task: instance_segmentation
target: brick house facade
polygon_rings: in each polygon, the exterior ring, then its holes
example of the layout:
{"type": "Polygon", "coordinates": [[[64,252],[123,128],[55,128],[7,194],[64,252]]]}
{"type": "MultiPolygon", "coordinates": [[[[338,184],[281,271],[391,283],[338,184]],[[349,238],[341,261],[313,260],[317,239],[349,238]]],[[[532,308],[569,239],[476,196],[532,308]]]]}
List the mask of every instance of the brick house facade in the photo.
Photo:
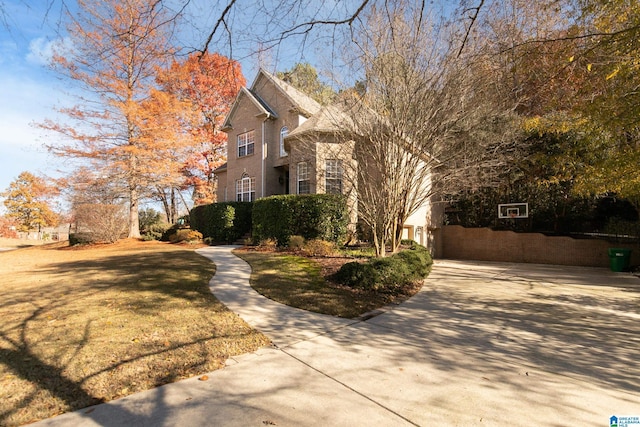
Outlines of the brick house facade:
{"type": "MultiPolygon", "coordinates": [[[[264,70],[260,70],[251,87],[241,89],[221,129],[228,134],[227,163],[215,170],[218,180],[217,201],[251,201],[272,195],[289,194],[341,193],[347,197],[352,226],[357,222],[357,186],[373,184],[367,183],[350,184],[357,181],[344,174],[354,173],[358,165],[354,142],[345,137],[336,127],[338,111],[332,106],[323,107],[311,98],[264,70]]],[[[404,229],[404,236],[435,249],[433,238],[439,219],[430,205],[420,209],[407,220],[404,229]]]]}

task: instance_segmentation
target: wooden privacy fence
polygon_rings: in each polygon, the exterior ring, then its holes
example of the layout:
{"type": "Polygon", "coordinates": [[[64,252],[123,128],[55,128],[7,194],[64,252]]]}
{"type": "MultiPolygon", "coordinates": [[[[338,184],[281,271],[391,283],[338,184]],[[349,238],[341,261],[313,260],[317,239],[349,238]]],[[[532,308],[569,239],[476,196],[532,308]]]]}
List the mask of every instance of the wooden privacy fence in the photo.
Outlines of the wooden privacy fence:
{"type": "Polygon", "coordinates": [[[631,265],[640,265],[640,249],[639,245],[613,243],[598,239],[579,239],[563,236],[549,236],[539,233],[518,233],[511,231],[495,231],[488,228],[466,228],[456,225],[442,226],[441,233],[441,239],[442,249],[439,257],[452,259],[547,264],[601,267],[609,267],[608,248],[631,248],[631,265]]]}

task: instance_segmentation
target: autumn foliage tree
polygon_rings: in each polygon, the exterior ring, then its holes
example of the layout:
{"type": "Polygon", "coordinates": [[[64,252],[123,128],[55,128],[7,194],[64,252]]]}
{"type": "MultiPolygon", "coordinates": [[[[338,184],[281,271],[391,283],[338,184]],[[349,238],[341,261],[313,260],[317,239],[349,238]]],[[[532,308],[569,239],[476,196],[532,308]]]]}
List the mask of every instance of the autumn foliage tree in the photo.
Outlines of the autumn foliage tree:
{"type": "Polygon", "coordinates": [[[57,194],[57,189],[53,186],[49,185],[44,178],[39,177],[29,172],[22,172],[16,180],[12,181],[7,189],[0,194],[5,199],[4,204],[8,212],[6,216],[16,222],[18,226],[18,231],[28,232],[34,230],[40,230],[41,227],[51,226],[57,224],[58,216],[54,211],[52,207],[52,197],[57,194]]]}
{"type": "Polygon", "coordinates": [[[59,110],[69,119],[68,123],[48,121],[40,125],[61,135],[65,140],[50,147],[55,154],[81,160],[101,176],[108,176],[111,182],[116,183],[121,193],[129,202],[129,237],[140,237],[138,215],[140,200],[158,180],[158,174],[165,175],[163,158],[168,142],[148,138],[149,133],[145,126],[151,122],[148,110],[143,104],[149,100],[157,69],[175,53],[170,39],[178,14],[157,0],[109,0],[98,2],[78,0],[78,12],[69,18],[67,33],[73,49],[55,55],[53,66],[77,84],[82,91],[76,106],[59,110]]]}
{"type": "Polygon", "coordinates": [[[238,92],[246,83],[238,62],[216,53],[194,53],[182,61],[174,60],[168,68],[159,73],[158,80],[162,90],[174,98],[174,102],[179,103],[191,113],[190,121],[182,121],[181,133],[189,140],[188,149],[183,160],[180,179],[173,182],[173,187],[193,187],[193,197],[196,205],[215,202],[216,181],[212,171],[226,161],[226,135],[220,129],[225,117],[229,111],[238,92]]]}
{"type": "Polygon", "coordinates": [[[496,0],[488,4],[482,32],[492,31],[497,57],[504,61],[503,73],[507,91],[518,96],[519,113],[528,117],[527,125],[536,137],[538,149],[529,160],[537,157],[537,164],[550,172],[543,177],[530,175],[548,191],[550,186],[564,185],[563,198],[597,196],[613,193],[630,200],[640,207],[640,183],[636,171],[640,155],[640,124],[637,107],[639,103],[640,69],[637,59],[640,54],[640,7],[639,3],[621,0],[605,1],[596,0],[531,2],[520,0],[496,0]],[[564,147],[552,156],[546,155],[550,148],[544,142],[561,141],[564,147]]]}
{"type": "Polygon", "coordinates": [[[18,238],[17,229],[17,224],[13,218],[0,217],[0,237],[9,238],[18,238]]]}

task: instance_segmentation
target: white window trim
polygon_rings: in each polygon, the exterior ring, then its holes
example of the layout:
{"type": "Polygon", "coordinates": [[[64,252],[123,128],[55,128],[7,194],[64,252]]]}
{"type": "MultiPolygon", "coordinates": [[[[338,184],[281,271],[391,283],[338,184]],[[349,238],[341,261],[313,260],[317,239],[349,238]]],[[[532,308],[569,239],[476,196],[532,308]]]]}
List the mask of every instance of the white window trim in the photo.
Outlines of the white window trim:
{"type": "Polygon", "coordinates": [[[280,147],[280,157],[284,157],[288,156],[288,154],[285,149],[284,143],[284,139],[288,134],[288,128],[287,126],[283,126],[280,131],[280,143],[279,141],[280,147]]]}
{"type": "Polygon", "coordinates": [[[255,134],[254,130],[250,130],[252,131],[245,132],[237,136],[237,146],[236,153],[238,158],[245,157],[255,154],[255,134]],[[241,155],[240,153],[242,147],[244,150],[245,154],[241,155]],[[249,154],[249,146],[251,146],[251,151],[249,154]]]}
{"type": "Polygon", "coordinates": [[[309,166],[308,162],[299,162],[296,167],[296,194],[310,194],[310,177],[309,166]],[[300,185],[303,181],[307,183],[307,192],[300,192],[300,185]]]}

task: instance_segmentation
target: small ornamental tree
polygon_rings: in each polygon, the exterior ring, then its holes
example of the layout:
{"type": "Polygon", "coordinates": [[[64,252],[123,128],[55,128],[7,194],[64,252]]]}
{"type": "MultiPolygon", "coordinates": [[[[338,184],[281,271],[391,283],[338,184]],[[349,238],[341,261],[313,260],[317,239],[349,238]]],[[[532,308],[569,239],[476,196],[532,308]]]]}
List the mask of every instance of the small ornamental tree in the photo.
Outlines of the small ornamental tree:
{"type": "Polygon", "coordinates": [[[18,236],[16,231],[17,227],[15,222],[11,219],[4,217],[0,217],[0,237],[9,238],[17,238],[18,236]]]}
{"type": "Polygon", "coordinates": [[[59,193],[56,188],[47,184],[44,178],[38,177],[28,172],[22,172],[17,179],[10,183],[9,187],[0,195],[5,198],[4,204],[8,212],[6,216],[16,222],[18,231],[26,232],[33,230],[38,230],[42,227],[51,226],[56,224],[58,220],[58,216],[51,206],[51,198],[59,193]]]}

